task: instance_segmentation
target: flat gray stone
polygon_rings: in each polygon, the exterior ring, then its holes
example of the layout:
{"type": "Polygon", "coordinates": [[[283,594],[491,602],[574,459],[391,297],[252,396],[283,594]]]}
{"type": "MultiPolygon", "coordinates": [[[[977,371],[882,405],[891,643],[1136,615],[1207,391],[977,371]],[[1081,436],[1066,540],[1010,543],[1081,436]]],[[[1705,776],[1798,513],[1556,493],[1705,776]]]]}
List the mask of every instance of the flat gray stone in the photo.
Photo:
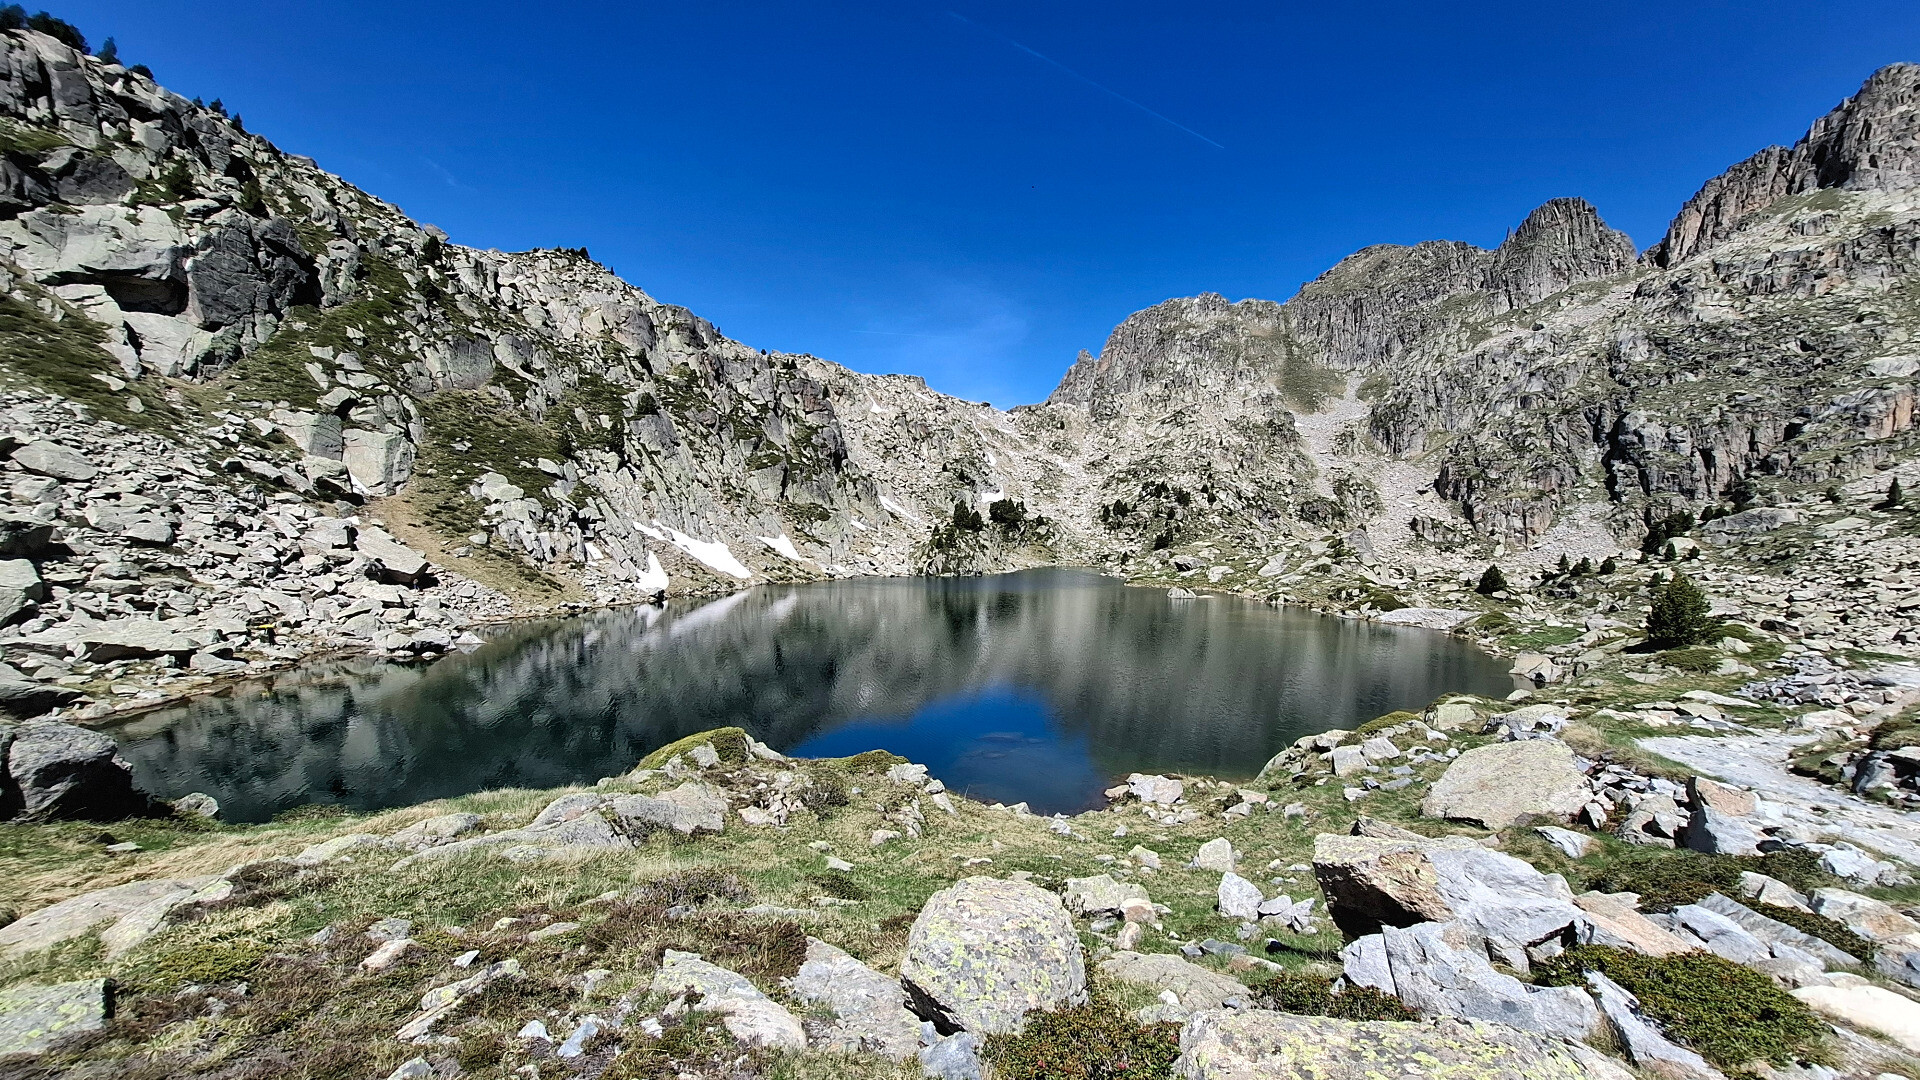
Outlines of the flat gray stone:
{"type": "Polygon", "coordinates": [[[851,1053],[875,1053],[898,1061],[916,1056],[921,1048],[919,1021],[906,1007],[906,995],[898,980],[882,975],[836,947],[810,937],[805,961],[792,982],[793,993],[801,1000],[825,1005],[834,1011],[837,1018],[812,1044],[819,1048],[851,1053]]]}
{"type": "Polygon", "coordinates": [[[1572,749],[1557,739],[1541,738],[1480,746],[1462,753],[1435,783],[1421,805],[1426,816],[1466,822],[1497,830],[1514,824],[1527,816],[1567,821],[1593,797],[1589,783],[1575,763],[1572,749]]]}
{"type": "Polygon", "coordinates": [[[1247,1002],[1250,995],[1248,988],[1237,980],[1171,954],[1145,954],[1122,950],[1100,961],[1099,970],[1105,977],[1174,993],[1181,1006],[1189,1010],[1221,1008],[1231,1001],[1247,1002]]]}
{"type": "Polygon", "coordinates": [[[88,481],[99,475],[100,470],[78,451],[50,440],[40,440],[28,444],[14,451],[11,459],[27,471],[65,481],[88,481]]]}
{"type": "Polygon", "coordinates": [[[1183,1027],[1173,1075],[1181,1080],[1378,1080],[1382,1078],[1420,1077],[1471,1080],[1633,1080],[1631,1073],[1588,1047],[1487,1022],[1448,1017],[1420,1023],[1357,1022],[1263,1010],[1206,1011],[1193,1015],[1183,1027]]]}

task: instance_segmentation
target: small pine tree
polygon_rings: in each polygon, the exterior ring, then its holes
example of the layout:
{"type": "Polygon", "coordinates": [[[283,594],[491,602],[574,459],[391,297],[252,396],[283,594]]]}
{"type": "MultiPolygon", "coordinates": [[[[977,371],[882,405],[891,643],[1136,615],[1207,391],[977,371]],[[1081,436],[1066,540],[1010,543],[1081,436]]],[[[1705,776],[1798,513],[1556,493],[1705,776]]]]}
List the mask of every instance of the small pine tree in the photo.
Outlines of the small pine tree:
{"type": "Polygon", "coordinates": [[[84,36],[77,28],[45,11],[41,11],[26,19],[26,28],[52,37],[78,52],[87,53],[91,51],[84,36]]]}
{"type": "Polygon", "coordinates": [[[269,217],[269,210],[265,201],[263,189],[257,179],[249,178],[242,186],[238,205],[244,212],[257,217],[269,217]]]}
{"type": "Polygon", "coordinates": [[[1594,565],[1589,557],[1583,557],[1573,568],[1573,573],[1578,576],[1588,576],[1593,574],[1594,570],[1594,565]]]}
{"type": "Polygon", "coordinates": [[[108,36],[94,55],[104,64],[115,65],[121,63],[117,50],[117,45],[114,38],[108,36]]]}
{"type": "Polygon", "coordinates": [[[1656,595],[1647,617],[1646,632],[1649,643],[1659,648],[1675,648],[1695,644],[1704,638],[1714,625],[1709,617],[1710,604],[1703,592],[1683,573],[1675,572],[1656,595]]]}
{"type": "Polygon", "coordinates": [[[1556,573],[1561,576],[1567,576],[1571,571],[1571,564],[1568,555],[1563,552],[1559,558],[1556,568],[1556,573]]]}
{"type": "Polygon", "coordinates": [[[0,30],[19,30],[27,27],[27,15],[23,7],[18,4],[11,4],[0,8],[0,30]]]}
{"type": "Polygon", "coordinates": [[[1481,577],[1475,591],[1481,595],[1491,595],[1498,592],[1505,591],[1508,587],[1507,581],[1498,566],[1490,564],[1481,577]]]}
{"type": "Polygon", "coordinates": [[[1616,557],[1610,555],[1603,560],[1598,569],[1600,575],[1610,575],[1616,572],[1618,568],[1616,557]]]}
{"type": "Polygon", "coordinates": [[[1891,483],[1884,499],[1876,508],[1889,510],[1901,507],[1904,503],[1904,494],[1899,481],[1896,477],[1891,483]]]}
{"type": "Polygon", "coordinates": [[[195,193],[192,177],[184,163],[176,162],[160,177],[160,186],[165,193],[178,201],[192,197],[195,193]]]}
{"type": "Polygon", "coordinates": [[[153,74],[150,68],[144,64],[135,64],[130,67],[129,71],[142,77],[152,80],[153,74]]]}

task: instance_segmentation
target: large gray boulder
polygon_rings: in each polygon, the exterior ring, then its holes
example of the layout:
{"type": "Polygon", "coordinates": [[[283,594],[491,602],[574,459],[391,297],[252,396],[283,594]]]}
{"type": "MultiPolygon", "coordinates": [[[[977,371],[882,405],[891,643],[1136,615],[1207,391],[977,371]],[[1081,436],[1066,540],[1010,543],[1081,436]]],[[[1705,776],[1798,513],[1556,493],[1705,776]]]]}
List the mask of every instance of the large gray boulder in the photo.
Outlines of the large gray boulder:
{"type": "Polygon", "coordinates": [[[425,556],[402,543],[384,530],[369,526],[362,526],[354,539],[354,551],[367,558],[379,578],[395,584],[412,585],[420,582],[429,572],[429,564],[425,556]]]}
{"type": "Polygon", "coordinates": [[[69,1037],[105,1028],[110,1014],[111,992],[107,979],[89,980],[49,985],[22,985],[0,991],[0,1060],[15,1055],[39,1055],[69,1037]]]}
{"type": "Polygon", "coordinates": [[[1385,1077],[1423,1077],[1429,1080],[1634,1080],[1629,1072],[1588,1047],[1487,1022],[1447,1018],[1418,1023],[1392,1022],[1357,1022],[1263,1010],[1200,1012],[1187,1021],[1181,1032],[1181,1051],[1172,1073],[1182,1080],[1375,1080],[1385,1077]]]}
{"type": "Polygon", "coordinates": [[[1480,746],[1462,753],[1435,783],[1421,804],[1424,815],[1469,823],[1499,830],[1531,817],[1565,822],[1592,800],[1592,791],[1569,746],[1557,739],[1539,738],[1480,746]]]}
{"type": "Polygon", "coordinates": [[[1488,962],[1479,934],[1457,923],[1423,923],[1410,928],[1388,928],[1381,933],[1356,940],[1343,950],[1346,978],[1350,984],[1372,987],[1395,996],[1408,1006],[1428,1017],[1451,1016],[1493,1021],[1538,1034],[1583,1040],[1597,1028],[1600,1019],[1590,995],[1578,987],[1535,987],[1495,970],[1488,962]]]}
{"type": "MultiPolygon", "coordinates": [[[[77,701],[84,696],[79,690],[54,684],[36,682],[29,679],[0,678],[0,716],[18,719],[27,719],[39,716],[77,701]]],[[[5,746],[0,746],[0,761],[4,761],[5,746]]]]}
{"type": "Polygon", "coordinates": [[[46,950],[103,927],[102,940],[111,956],[138,944],[160,928],[165,915],[180,905],[216,899],[220,893],[221,879],[197,878],[184,880],[164,879],[141,880],[82,894],[36,910],[0,929],[0,957],[14,957],[46,950]]]}
{"type": "Polygon", "coordinates": [[[910,929],[900,977],[915,1011],[946,1035],[961,1029],[985,1035],[1020,1031],[1029,1012],[1079,1004],[1086,1000],[1086,976],[1080,941],[1065,907],[1057,895],[1025,882],[973,876],[935,894],[927,901],[910,929]]]}
{"type": "Polygon", "coordinates": [[[724,831],[727,802],[718,790],[707,784],[690,781],[657,797],[636,794],[614,797],[606,803],[619,822],[630,828],[668,828],[685,836],[698,832],[717,833],[724,831]]]}
{"type": "Polygon", "coordinates": [[[85,658],[98,664],[124,659],[142,659],[168,655],[185,660],[201,647],[192,637],[175,632],[174,626],[156,620],[130,618],[99,623],[81,629],[74,639],[85,649],[85,658]]]}
{"type": "Polygon", "coordinates": [[[1563,877],[1541,873],[1526,862],[1463,838],[1424,840],[1322,834],[1315,839],[1313,868],[1335,922],[1353,937],[1373,933],[1385,926],[1405,927],[1424,922],[1458,921],[1470,928],[1503,956],[1561,935],[1582,918],[1563,877]]]}
{"type": "Polygon", "coordinates": [[[32,820],[69,820],[114,821],[151,812],[151,799],[135,788],[130,765],[118,755],[117,744],[106,735],[69,724],[34,719],[18,726],[6,751],[6,777],[11,796],[0,794],[0,802],[17,799],[16,813],[32,820]]]}

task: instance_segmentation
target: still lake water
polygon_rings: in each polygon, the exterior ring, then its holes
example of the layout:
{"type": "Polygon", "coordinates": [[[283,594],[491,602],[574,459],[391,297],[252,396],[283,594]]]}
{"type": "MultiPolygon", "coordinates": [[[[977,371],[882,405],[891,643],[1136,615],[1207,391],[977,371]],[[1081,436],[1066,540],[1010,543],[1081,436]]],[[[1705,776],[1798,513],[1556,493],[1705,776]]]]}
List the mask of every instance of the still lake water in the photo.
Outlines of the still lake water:
{"type": "Polygon", "coordinates": [[[1418,708],[1449,690],[1502,696],[1513,687],[1504,662],[1442,634],[1345,620],[1230,598],[1180,600],[1087,572],[1055,569],[989,577],[869,579],[755,588],[717,600],[623,609],[503,628],[484,647],[419,667],[365,660],[318,665],[140,717],[111,731],[145,789],[169,798],[200,790],[217,797],[228,821],[257,821],[310,802],[373,810],[498,787],[546,787],[585,782],[624,771],[652,749],[705,728],[737,724],[782,752],[834,757],[881,747],[925,764],[951,788],[988,801],[1027,801],[1037,812],[1076,811],[1098,805],[1111,779],[1136,770],[1247,776],[1300,735],[1356,724],[1397,708],[1418,708]]]}

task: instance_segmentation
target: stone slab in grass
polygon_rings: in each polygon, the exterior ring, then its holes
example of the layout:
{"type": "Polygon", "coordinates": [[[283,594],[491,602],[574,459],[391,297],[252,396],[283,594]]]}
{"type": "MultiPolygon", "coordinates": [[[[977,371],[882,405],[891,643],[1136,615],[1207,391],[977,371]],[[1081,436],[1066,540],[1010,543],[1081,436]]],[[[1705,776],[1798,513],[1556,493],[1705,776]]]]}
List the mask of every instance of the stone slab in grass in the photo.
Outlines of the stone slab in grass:
{"type": "Polygon", "coordinates": [[[1494,830],[1508,827],[1528,817],[1566,821],[1593,797],[1585,774],[1576,765],[1572,749],[1558,739],[1540,738],[1491,744],[1468,750],[1452,763],[1423,800],[1422,811],[1426,816],[1465,822],[1494,830]]]}

